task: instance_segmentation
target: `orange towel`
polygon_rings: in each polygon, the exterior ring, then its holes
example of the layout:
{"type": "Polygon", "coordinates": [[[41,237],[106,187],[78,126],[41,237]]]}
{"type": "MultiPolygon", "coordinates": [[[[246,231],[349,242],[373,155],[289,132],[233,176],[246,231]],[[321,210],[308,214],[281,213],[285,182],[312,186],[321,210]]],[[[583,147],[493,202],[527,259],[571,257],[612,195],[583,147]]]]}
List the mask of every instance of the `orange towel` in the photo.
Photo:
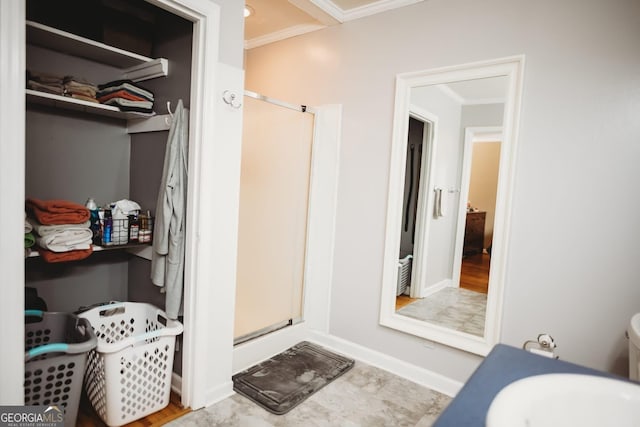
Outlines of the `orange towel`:
{"type": "Polygon", "coordinates": [[[42,200],[31,198],[26,199],[26,208],[41,224],[46,225],[75,224],[83,223],[89,220],[90,216],[89,210],[85,206],[72,202],[64,200],[42,200]]]}
{"type": "Polygon", "coordinates": [[[92,246],[88,249],[84,250],[75,250],[64,252],[54,252],[44,249],[38,247],[38,251],[40,255],[46,262],[50,263],[65,262],[76,261],[84,259],[91,255],[93,251],[92,246]]]}

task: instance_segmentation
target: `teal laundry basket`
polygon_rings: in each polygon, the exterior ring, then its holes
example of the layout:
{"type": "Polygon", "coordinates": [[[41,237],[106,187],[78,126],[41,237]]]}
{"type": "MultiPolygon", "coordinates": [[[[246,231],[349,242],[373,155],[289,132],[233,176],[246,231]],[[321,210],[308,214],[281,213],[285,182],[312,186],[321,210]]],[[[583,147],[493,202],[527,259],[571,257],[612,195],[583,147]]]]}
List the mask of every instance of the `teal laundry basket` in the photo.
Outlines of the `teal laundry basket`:
{"type": "Polygon", "coordinates": [[[37,310],[25,310],[25,317],[30,320],[25,324],[25,365],[24,400],[26,406],[54,406],[65,411],[64,421],[65,426],[75,427],[88,353],[97,347],[97,339],[89,321],[70,313],[58,312],[48,312],[37,310]]]}

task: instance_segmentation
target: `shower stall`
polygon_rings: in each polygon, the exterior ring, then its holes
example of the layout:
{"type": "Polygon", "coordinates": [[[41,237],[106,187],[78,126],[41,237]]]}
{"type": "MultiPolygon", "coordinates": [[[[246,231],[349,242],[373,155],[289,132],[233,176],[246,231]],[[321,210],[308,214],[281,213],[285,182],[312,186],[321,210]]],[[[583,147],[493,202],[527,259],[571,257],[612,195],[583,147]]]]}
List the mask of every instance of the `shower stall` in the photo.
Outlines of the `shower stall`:
{"type": "Polygon", "coordinates": [[[238,344],[302,320],[310,179],[314,123],[314,115],[307,111],[305,106],[293,105],[251,92],[245,92],[243,99],[243,129],[239,219],[236,299],[234,333],[234,342],[238,344]]]}

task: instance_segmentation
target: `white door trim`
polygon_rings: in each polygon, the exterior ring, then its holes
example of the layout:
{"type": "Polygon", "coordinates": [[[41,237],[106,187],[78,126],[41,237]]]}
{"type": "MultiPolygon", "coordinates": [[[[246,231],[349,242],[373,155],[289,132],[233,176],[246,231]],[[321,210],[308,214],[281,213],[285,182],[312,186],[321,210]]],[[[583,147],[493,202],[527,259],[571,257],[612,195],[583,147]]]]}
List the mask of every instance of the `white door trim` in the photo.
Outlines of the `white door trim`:
{"type": "Polygon", "coordinates": [[[453,265],[453,275],[451,285],[456,287],[460,287],[461,269],[466,223],[467,206],[466,206],[469,196],[471,169],[473,158],[473,144],[477,142],[481,142],[480,139],[491,141],[502,140],[502,126],[484,126],[480,127],[469,127],[465,128],[465,133],[462,158],[461,183],[456,232],[453,265]],[[494,138],[485,139],[490,136],[494,138]]]}

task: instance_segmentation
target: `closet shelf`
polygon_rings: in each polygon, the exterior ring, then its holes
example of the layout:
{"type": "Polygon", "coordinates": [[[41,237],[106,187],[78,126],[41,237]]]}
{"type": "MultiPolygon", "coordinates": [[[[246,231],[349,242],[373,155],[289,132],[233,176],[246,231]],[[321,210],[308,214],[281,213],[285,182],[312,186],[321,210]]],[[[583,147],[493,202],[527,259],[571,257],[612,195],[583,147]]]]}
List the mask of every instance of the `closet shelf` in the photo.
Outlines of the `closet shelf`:
{"type": "Polygon", "coordinates": [[[140,81],[158,77],[168,76],[168,60],[164,58],[154,59],[73,34],[31,21],[26,21],[26,35],[27,43],[62,52],[73,56],[80,57],[119,68],[123,74],[118,78],[140,81]]]}
{"type": "Polygon", "coordinates": [[[125,120],[142,119],[151,117],[151,115],[134,112],[121,111],[117,107],[85,101],[73,98],[26,89],[26,101],[35,104],[44,105],[69,110],[79,111],[91,114],[115,118],[125,120]]]}
{"type": "MultiPolygon", "coordinates": [[[[149,260],[151,260],[152,248],[151,244],[132,244],[130,245],[118,245],[109,247],[93,245],[93,252],[99,252],[113,250],[125,250],[133,255],[149,260]]],[[[40,256],[37,250],[32,250],[27,257],[30,258],[36,258],[40,256]]]]}

